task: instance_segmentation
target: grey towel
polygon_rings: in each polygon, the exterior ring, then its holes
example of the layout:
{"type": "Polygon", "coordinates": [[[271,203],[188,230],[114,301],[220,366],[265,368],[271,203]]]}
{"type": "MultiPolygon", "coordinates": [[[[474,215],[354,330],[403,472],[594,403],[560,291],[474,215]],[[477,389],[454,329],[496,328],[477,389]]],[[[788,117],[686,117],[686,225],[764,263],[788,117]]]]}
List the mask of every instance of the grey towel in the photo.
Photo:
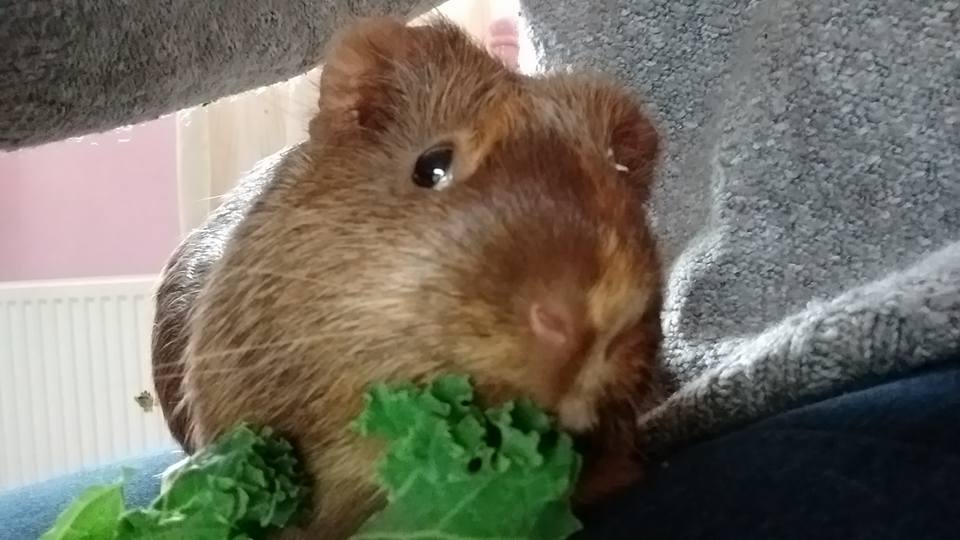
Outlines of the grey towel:
{"type": "Polygon", "coordinates": [[[173,0],[0,0],[0,150],[43,143],[152,119],[166,113],[293,77],[317,65],[331,33],[355,16],[416,12],[419,0],[241,0],[219,1],[173,0]]]}
{"type": "Polygon", "coordinates": [[[656,223],[673,263],[668,285],[665,358],[680,389],[641,423],[657,448],[716,432],[803,401],[836,393],[867,377],[894,373],[942,360],[960,349],[960,100],[960,3],[955,1],[845,0],[657,0],[609,2],[569,2],[561,10],[550,0],[529,0],[529,12],[544,59],[551,67],[586,66],[618,74],[647,96],[667,133],[667,156],[655,194],[656,223]]]}
{"type": "MultiPolygon", "coordinates": [[[[664,318],[667,337],[664,356],[677,392],[640,422],[654,450],[727,429],[803,401],[837,393],[872,376],[893,374],[940,361],[960,351],[960,4],[956,1],[846,0],[652,0],[632,1],[528,0],[526,10],[545,67],[583,66],[617,74],[646,96],[666,138],[666,153],[653,203],[656,226],[671,265],[664,318]]],[[[314,59],[318,46],[345,14],[409,8],[414,2],[369,2],[370,6],[328,2],[234,1],[228,5],[168,0],[22,1],[7,2],[0,24],[0,50],[13,55],[0,61],[0,145],[8,148],[140,119],[295,74],[314,59]],[[162,33],[136,14],[164,13],[162,33]],[[59,10],[70,20],[42,21],[59,10]],[[12,31],[17,23],[33,29],[24,35],[12,31]]]]}

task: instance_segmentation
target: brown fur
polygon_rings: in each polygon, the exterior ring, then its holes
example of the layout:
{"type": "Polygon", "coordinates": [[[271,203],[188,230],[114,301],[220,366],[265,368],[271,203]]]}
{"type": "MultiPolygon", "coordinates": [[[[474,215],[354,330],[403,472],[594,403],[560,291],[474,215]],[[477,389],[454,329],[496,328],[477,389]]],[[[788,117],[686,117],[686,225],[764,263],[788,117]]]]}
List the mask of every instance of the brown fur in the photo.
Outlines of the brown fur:
{"type": "Polygon", "coordinates": [[[656,133],[627,92],[598,79],[566,76],[527,78],[510,72],[447,23],[409,29],[391,19],[363,20],[340,35],[330,50],[321,83],[320,111],[312,123],[308,159],[245,199],[248,204],[222,220],[230,224],[187,241],[170,264],[159,299],[154,361],[158,390],[172,429],[183,444],[202,446],[239,420],[271,425],[295,441],[315,482],[315,511],[303,534],[311,538],[344,538],[383,501],[371,479],[379,448],[352,435],[347,426],[360,410],[362,393],[372,382],[394,379],[427,380],[443,372],[469,373],[488,403],[526,395],[558,414],[565,427],[579,433],[588,455],[579,500],[594,501],[638,477],[633,435],[637,405],[650,396],[660,335],[660,268],[643,210],[657,149],[656,133]],[[417,188],[409,178],[418,155],[440,140],[455,143],[454,180],[446,190],[417,188]],[[555,306],[571,323],[563,346],[548,345],[532,331],[527,316],[533,303],[555,306]],[[210,236],[222,242],[202,272],[191,272],[181,259],[210,236]],[[606,150],[629,170],[617,172],[606,150]]]}

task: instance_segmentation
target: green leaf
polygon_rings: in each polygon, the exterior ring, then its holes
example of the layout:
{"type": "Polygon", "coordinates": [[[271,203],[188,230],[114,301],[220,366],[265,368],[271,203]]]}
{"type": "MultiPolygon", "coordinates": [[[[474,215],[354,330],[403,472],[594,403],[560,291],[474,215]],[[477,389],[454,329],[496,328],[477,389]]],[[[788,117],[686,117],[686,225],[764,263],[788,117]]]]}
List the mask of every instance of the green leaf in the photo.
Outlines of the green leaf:
{"type": "Polygon", "coordinates": [[[165,490],[146,508],[124,511],[120,484],[93,488],[75,501],[42,540],[170,540],[188,538],[198,540],[217,540],[260,539],[291,522],[302,509],[306,496],[303,472],[290,444],[267,429],[256,431],[245,425],[240,425],[194,456],[174,474],[165,490]]]}
{"type": "MultiPolygon", "coordinates": [[[[581,528],[570,507],[569,496],[580,470],[580,457],[574,450],[571,438],[556,429],[553,419],[526,399],[487,409],[475,405],[473,388],[467,377],[446,376],[420,387],[409,383],[373,386],[365,397],[366,408],[352,426],[359,434],[384,440],[387,448],[378,467],[380,481],[387,494],[388,505],[364,524],[355,539],[562,540],[581,528]]],[[[258,540],[291,523],[302,510],[307,495],[304,474],[290,444],[267,429],[256,431],[242,424],[193,457],[170,478],[166,488],[149,507],[124,512],[120,483],[89,489],[64,512],[42,540],[258,540]]]]}
{"type": "Polygon", "coordinates": [[[411,539],[454,540],[488,539],[563,540],[582,527],[570,509],[569,495],[580,469],[580,460],[568,435],[556,431],[551,418],[528,401],[510,402],[485,411],[473,403],[473,391],[467,377],[441,377],[426,387],[376,385],[368,392],[365,409],[356,422],[359,433],[387,440],[387,449],[378,469],[381,483],[387,492],[388,505],[363,525],[353,539],[411,539]]]}
{"type": "Polygon", "coordinates": [[[92,487],[83,492],[57,519],[52,528],[42,536],[40,540],[101,540],[113,538],[118,516],[123,512],[124,506],[122,495],[122,487],[120,481],[112,484],[92,487]]]}
{"type": "Polygon", "coordinates": [[[242,424],[192,458],[185,466],[177,471],[168,488],[148,509],[131,511],[122,517],[118,540],[160,538],[178,534],[205,540],[233,538],[241,534],[254,538],[263,538],[269,531],[287,525],[302,507],[306,489],[301,485],[303,476],[289,443],[273,436],[269,429],[263,429],[258,433],[242,424]]]}

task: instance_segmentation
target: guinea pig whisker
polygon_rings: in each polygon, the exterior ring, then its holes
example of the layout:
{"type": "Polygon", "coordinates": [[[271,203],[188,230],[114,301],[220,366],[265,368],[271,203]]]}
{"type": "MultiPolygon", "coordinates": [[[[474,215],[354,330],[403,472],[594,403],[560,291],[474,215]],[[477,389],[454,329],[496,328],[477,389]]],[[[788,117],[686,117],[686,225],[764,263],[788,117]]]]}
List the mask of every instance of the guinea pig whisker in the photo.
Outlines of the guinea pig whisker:
{"type": "Polygon", "coordinates": [[[271,205],[271,209],[276,210],[276,215],[280,216],[284,223],[292,223],[296,226],[307,225],[328,225],[335,226],[341,224],[332,218],[329,213],[320,208],[308,208],[283,204],[271,205]],[[302,217],[310,218],[310,221],[298,221],[293,218],[302,217]]]}
{"type": "Polygon", "coordinates": [[[277,271],[262,267],[254,267],[239,266],[226,269],[227,274],[237,272],[241,272],[254,275],[259,275],[280,278],[295,281],[302,281],[310,283],[325,284],[321,280],[302,275],[292,274],[277,271]]]}
{"type": "MultiPolygon", "coordinates": [[[[190,371],[194,374],[218,374],[237,373],[250,370],[264,370],[264,364],[257,362],[249,365],[240,365],[212,368],[198,368],[190,371]]],[[[185,376],[181,373],[160,375],[153,378],[155,382],[160,382],[185,376]]],[[[295,367],[311,364],[312,362],[305,359],[297,361],[284,363],[284,368],[295,367]]]]}
{"type": "MultiPolygon", "coordinates": [[[[379,343],[368,338],[380,338],[380,333],[371,329],[369,335],[365,335],[364,330],[359,328],[346,328],[342,330],[320,332],[295,338],[241,346],[222,349],[192,356],[193,360],[201,360],[246,354],[257,351],[269,351],[301,345],[308,345],[330,339],[346,338],[355,343],[354,348],[359,351],[376,347],[391,348],[395,345],[393,338],[381,338],[379,343]]],[[[451,333],[439,331],[431,325],[427,324],[420,325],[411,324],[404,327],[404,333],[416,335],[419,340],[428,341],[449,339],[451,333]]],[[[172,360],[153,364],[153,370],[158,370],[171,366],[182,364],[182,357],[172,360]]],[[[468,335],[461,332],[456,333],[464,338],[477,337],[483,337],[483,334],[468,335]]],[[[172,373],[171,377],[178,376],[172,373]]],[[[254,367],[255,365],[245,367],[254,367]]]]}
{"type": "Polygon", "coordinates": [[[299,345],[311,344],[332,337],[343,336],[356,337],[356,329],[333,332],[325,332],[318,334],[285,340],[276,341],[223,349],[193,356],[193,359],[200,360],[215,358],[240,354],[244,354],[255,351],[267,351],[280,348],[284,348],[299,345]]]}
{"type": "MultiPolygon", "coordinates": [[[[228,274],[233,273],[242,273],[279,278],[283,280],[305,282],[325,286],[330,285],[322,280],[306,276],[281,272],[264,267],[237,266],[224,271],[228,274]]],[[[430,282],[420,280],[407,283],[411,289],[415,288],[417,293],[441,296],[464,302],[467,298],[459,292],[445,289],[430,282]]],[[[420,261],[429,264],[438,264],[438,262],[427,257],[414,254],[410,254],[404,259],[412,261],[420,261]]]]}
{"type": "MultiPolygon", "coordinates": [[[[195,370],[191,372],[195,374],[211,375],[236,373],[255,368],[262,370],[264,366],[256,364],[252,365],[242,366],[234,366],[219,368],[207,368],[195,370]]],[[[155,377],[153,381],[163,381],[177,377],[182,377],[182,374],[176,375],[170,375],[155,377]]]]}

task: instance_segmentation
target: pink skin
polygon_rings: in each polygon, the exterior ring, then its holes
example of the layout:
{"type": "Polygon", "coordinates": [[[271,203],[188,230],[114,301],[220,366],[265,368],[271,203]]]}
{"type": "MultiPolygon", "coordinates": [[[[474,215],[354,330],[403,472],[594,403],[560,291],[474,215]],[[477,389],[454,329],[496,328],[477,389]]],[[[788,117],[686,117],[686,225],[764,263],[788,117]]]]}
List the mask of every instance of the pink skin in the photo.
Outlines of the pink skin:
{"type": "Polygon", "coordinates": [[[519,35],[518,24],[515,18],[504,17],[496,20],[491,23],[488,29],[488,36],[486,42],[487,51],[496,56],[509,68],[513,70],[517,70],[519,66],[519,35]]]}

